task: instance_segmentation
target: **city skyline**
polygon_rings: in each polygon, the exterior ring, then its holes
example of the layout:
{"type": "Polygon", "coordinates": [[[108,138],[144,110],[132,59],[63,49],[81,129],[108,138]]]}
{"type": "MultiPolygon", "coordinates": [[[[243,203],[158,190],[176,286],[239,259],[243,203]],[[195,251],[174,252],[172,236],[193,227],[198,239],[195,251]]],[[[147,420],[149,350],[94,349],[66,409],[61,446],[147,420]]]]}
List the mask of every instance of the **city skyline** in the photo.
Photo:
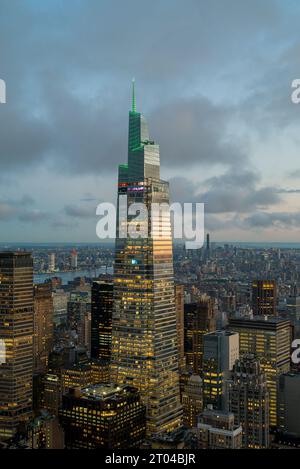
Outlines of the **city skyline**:
{"type": "Polygon", "coordinates": [[[298,154],[300,115],[299,0],[253,0],[244,3],[238,0],[159,0],[153,4],[145,0],[50,0],[0,0],[0,37],[2,41],[0,73],[0,450],[105,450],[104,463],[147,464],[162,463],[196,464],[203,449],[300,449],[300,243],[297,235],[300,227],[300,174],[298,154]]]}
{"type": "Polygon", "coordinates": [[[133,0],[126,5],[105,1],[73,2],[72,9],[65,3],[31,0],[25,3],[18,2],[18,9],[5,0],[1,5],[0,31],[4,49],[0,73],[7,86],[7,102],[0,107],[1,142],[0,241],[31,242],[71,241],[96,242],[96,205],[103,201],[115,201],[116,167],[125,155],[127,127],[124,123],[129,101],[129,83],[134,75],[138,82],[137,100],[151,124],[153,139],[161,142],[163,158],[162,177],[169,176],[172,200],[182,202],[200,201],[206,204],[206,227],[215,241],[261,241],[294,242],[298,240],[300,213],[298,208],[299,172],[297,161],[297,128],[300,116],[299,107],[291,102],[291,82],[300,75],[298,18],[300,8],[297,2],[259,1],[243,4],[233,0],[226,7],[218,2],[191,2],[189,9],[179,2],[159,2],[143,15],[143,3],[133,0]],[[155,36],[143,34],[154,21],[156,28],[155,36]]]}

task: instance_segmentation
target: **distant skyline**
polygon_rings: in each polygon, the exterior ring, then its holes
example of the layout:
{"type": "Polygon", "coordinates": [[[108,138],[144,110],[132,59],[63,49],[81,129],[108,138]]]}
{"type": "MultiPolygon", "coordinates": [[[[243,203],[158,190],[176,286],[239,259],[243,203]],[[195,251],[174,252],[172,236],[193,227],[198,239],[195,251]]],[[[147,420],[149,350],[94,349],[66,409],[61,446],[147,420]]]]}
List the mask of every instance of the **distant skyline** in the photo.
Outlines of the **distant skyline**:
{"type": "Polygon", "coordinates": [[[300,76],[300,4],[295,0],[210,1],[198,0],[159,0],[150,4],[144,0],[103,0],[43,1],[2,0],[0,7],[0,31],[1,51],[0,78],[6,81],[7,103],[0,106],[0,242],[32,243],[37,242],[102,242],[96,238],[96,205],[102,201],[115,202],[117,179],[116,166],[124,161],[126,155],[131,79],[135,76],[137,108],[148,120],[152,138],[161,145],[162,177],[169,180],[173,201],[190,202],[197,201],[206,203],[206,231],[210,231],[212,241],[235,242],[297,242],[300,238],[300,183],[299,144],[300,106],[291,102],[291,82],[300,76]]]}

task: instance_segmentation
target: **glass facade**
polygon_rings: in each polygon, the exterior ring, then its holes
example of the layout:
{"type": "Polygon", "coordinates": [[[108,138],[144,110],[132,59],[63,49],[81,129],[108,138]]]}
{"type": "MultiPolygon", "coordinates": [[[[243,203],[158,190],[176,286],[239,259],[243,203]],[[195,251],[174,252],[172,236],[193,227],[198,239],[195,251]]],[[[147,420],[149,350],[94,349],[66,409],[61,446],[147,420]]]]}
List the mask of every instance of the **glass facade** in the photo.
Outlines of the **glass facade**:
{"type": "Polygon", "coordinates": [[[213,300],[209,298],[204,298],[195,303],[189,303],[184,305],[184,336],[185,348],[186,364],[189,370],[202,376],[203,368],[203,336],[208,333],[212,332],[216,330],[216,320],[213,300]]]}
{"type": "Polygon", "coordinates": [[[113,283],[101,281],[97,281],[92,283],[91,325],[91,358],[110,361],[111,355],[112,319],[113,299],[113,283]]]}
{"type": "Polygon", "coordinates": [[[260,362],[253,355],[249,354],[236,361],[233,371],[231,379],[228,383],[228,409],[235,415],[235,423],[242,426],[243,432],[243,447],[251,449],[261,449],[269,447],[269,394],[266,381],[266,377],[261,368],[260,362]]]}
{"type": "Polygon", "coordinates": [[[0,364],[0,439],[7,439],[13,437],[20,424],[28,420],[32,414],[32,386],[33,364],[33,263],[30,253],[16,253],[8,252],[0,254],[0,339],[4,340],[6,351],[5,363],[0,364]]]}
{"type": "Polygon", "coordinates": [[[148,210],[149,217],[141,217],[137,222],[136,215],[128,215],[123,222],[117,222],[114,287],[114,307],[112,325],[112,380],[118,383],[126,383],[137,387],[147,408],[147,432],[151,435],[172,431],[181,425],[182,411],[180,401],[178,366],[178,353],[173,268],[173,261],[171,227],[169,210],[151,212],[151,203],[169,203],[169,188],[168,183],[160,179],[159,146],[150,141],[146,122],[142,115],[136,112],[134,105],[129,117],[128,165],[122,165],[119,169],[118,215],[119,219],[121,196],[127,196],[127,208],[134,203],[144,203],[148,210]],[[121,229],[130,232],[131,227],[146,233],[148,236],[120,238],[121,229]]]}
{"type": "Polygon", "coordinates": [[[128,386],[119,386],[111,384],[100,384],[83,389],[74,389],[63,396],[63,400],[62,407],[59,412],[59,418],[65,434],[65,449],[87,449],[114,448],[118,449],[139,448],[145,437],[145,406],[141,404],[139,394],[135,388],[128,386]]]}
{"type": "Polygon", "coordinates": [[[268,319],[256,316],[253,320],[239,319],[234,319],[230,320],[230,329],[239,333],[240,343],[240,354],[254,354],[260,361],[262,369],[266,375],[267,385],[269,392],[269,398],[270,426],[276,427],[277,423],[277,410],[278,382],[280,374],[290,372],[290,358],[291,336],[292,330],[290,321],[272,317],[268,319]]]}
{"type": "Polygon", "coordinates": [[[238,334],[228,331],[217,331],[203,335],[203,398],[204,408],[211,406],[215,409],[220,410],[224,407],[224,401],[225,381],[228,376],[228,372],[232,369],[235,362],[239,357],[239,338],[238,334]]]}
{"type": "Polygon", "coordinates": [[[272,280],[255,280],[252,284],[252,304],[254,315],[269,315],[273,316],[277,314],[276,311],[276,303],[277,299],[276,286],[276,282],[272,280]]]}
{"type": "Polygon", "coordinates": [[[48,356],[53,345],[53,300],[51,290],[49,285],[35,285],[34,290],[34,338],[33,342],[34,356],[34,372],[46,372],[48,364],[48,356]]]}

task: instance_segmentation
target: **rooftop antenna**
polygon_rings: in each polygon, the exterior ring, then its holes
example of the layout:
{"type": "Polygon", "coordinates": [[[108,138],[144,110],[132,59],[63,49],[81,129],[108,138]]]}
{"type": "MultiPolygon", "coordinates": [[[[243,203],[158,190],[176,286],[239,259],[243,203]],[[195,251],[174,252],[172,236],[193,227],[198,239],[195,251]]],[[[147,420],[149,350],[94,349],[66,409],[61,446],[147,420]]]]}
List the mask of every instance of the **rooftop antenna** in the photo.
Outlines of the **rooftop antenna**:
{"type": "Polygon", "coordinates": [[[133,78],[132,81],[132,112],[135,113],[136,113],[136,104],[135,87],[135,78],[133,78]]]}

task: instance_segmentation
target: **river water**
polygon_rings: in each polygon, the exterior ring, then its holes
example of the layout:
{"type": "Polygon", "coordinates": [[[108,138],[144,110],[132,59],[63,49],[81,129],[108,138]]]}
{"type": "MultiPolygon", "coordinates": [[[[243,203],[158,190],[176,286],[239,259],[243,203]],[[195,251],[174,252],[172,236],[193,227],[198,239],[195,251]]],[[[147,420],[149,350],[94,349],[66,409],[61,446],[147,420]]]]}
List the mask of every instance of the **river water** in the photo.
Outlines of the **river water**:
{"type": "Polygon", "coordinates": [[[82,270],[66,272],[58,272],[38,274],[34,274],[34,283],[38,284],[43,283],[48,279],[54,277],[58,277],[62,279],[62,284],[67,284],[68,282],[73,280],[77,277],[96,277],[102,274],[113,274],[113,268],[104,266],[97,269],[87,270],[82,270]]]}

